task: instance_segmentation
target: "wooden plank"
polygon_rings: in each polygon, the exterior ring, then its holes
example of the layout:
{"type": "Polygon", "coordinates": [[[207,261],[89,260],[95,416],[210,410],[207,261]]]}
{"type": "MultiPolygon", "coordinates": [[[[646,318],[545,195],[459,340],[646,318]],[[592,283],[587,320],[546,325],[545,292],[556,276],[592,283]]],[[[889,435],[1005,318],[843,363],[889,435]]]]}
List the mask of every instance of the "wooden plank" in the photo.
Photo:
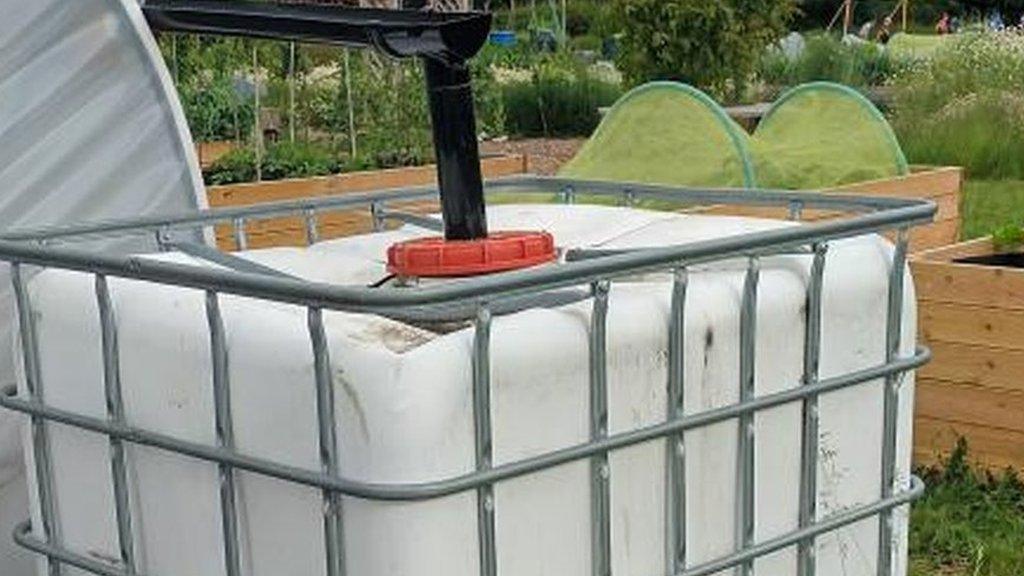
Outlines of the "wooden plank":
{"type": "MultiPolygon", "coordinates": [[[[349,173],[323,177],[209,187],[208,196],[211,207],[240,206],[287,200],[396,188],[404,188],[436,184],[436,166],[427,166],[349,173]]],[[[528,162],[522,154],[481,159],[481,165],[484,175],[488,179],[523,173],[528,162]]]]}
{"type": "Polygon", "coordinates": [[[909,238],[909,248],[910,254],[940,246],[944,246],[957,242],[960,235],[960,220],[958,216],[954,218],[935,222],[929,225],[916,227],[911,230],[909,238]]]}
{"type": "Polygon", "coordinates": [[[959,196],[962,190],[964,171],[959,167],[922,167],[906,176],[869,181],[836,187],[836,191],[860,195],[902,197],[907,198],[931,198],[953,193],[959,196]]]}
{"type": "Polygon", "coordinates": [[[971,384],[949,382],[919,377],[916,384],[915,413],[919,416],[951,422],[970,424],[1024,433],[1024,393],[986,388],[971,384]]]}
{"type": "Polygon", "coordinates": [[[941,341],[989,346],[1019,350],[1024,349],[1024,310],[1010,310],[987,307],[966,305],[957,303],[919,300],[919,320],[920,332],[926,342],[941,341]]]}
{"type": "Polygon", "coordinates": [[[969,384],[998,390],[1024,393],[1024,350],[997,348],[991,346],[938,341],[928,342],[933,354],[933,360],[917,371],[921,378],[969,384]]]}
{"type": "Polygon", "coordinates": [[[982,466],[994,471],[1012,467],[1024,472],[1024,434],[977,425],[943,421],[918,415],[915,419],[914,446],[914,461],[916,465],[931,465],[947,457],[956,444],[958,437],[965,437],[968,442],[968,454],[970,459],[982,466]]]}
{"type": "Polygon", "coordinates": [[[951,303],[1017,310],[1024,310],[1024,270],[963,264],[945,263],[912,259],[911,264],[918,299],[922,301],[951,303]]]}

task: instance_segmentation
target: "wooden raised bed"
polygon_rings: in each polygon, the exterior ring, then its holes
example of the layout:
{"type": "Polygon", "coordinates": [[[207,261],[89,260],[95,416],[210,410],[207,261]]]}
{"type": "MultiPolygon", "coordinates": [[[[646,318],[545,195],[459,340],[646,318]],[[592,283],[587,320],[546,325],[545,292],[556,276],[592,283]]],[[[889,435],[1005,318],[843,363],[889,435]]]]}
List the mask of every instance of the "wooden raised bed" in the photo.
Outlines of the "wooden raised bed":
{"type": "MultiPolygon", "coordinates": [[[[436,183],[436,166],[427,166],[349,173],[324,177],[209,187],[207,191],[210,207],[236,207],[280,201],[398,188],[430,185],[436,183]]],[[[248,223],[246,227],[249,248],[260,248],[276,246],[305,245],[305,223],[300,217],[272,219],[248,223]]],[[[373,226],[368,209],[325,213],[319,219],[319,231],[321,238],[333,238],[369,232],[373,226]]],[[[527,172],[527,158],[520,154],[481,159],[484,178],[496,178],[527,172]]],[[[216,229],[218,245],[225,250],[236,249],[233,237],[233,230],[227,226],[220,226],[216,229]]],[[[431,201],[392,207],[421,213],[440,211],[437,202],[431,201]]]]}
{"type": "Polygon", "coordinates": [[[970,458],[991,469],[1001,469],[1009,466],[1024,471],[1024,269],[957,262],[963,258],[989,255],[995,252],[991,240],[986,238],[919,253],[911,259],[919,306],[919,331],[922,340],[933,349],[934,359],[918,372],[915,429],[915,461],[920,464],[927,464],[948,453],[959,436],[967,438],[970,458]]]}
{"type": "Polygon", "coordinates": [[[210,142],[197,142],[195,145],[197,155],[201,168],[204,170],[208,168],[220,158],[238,148],[238,144],[234,141],[212,141],[210,142]]]}
{"type": "MultiPolygon", "coordinates": [[[[954,244],[959,240],[960,222],[960,208],[964,170],[958,167],[937,167],[915,166],[907,176],[863,182],[834,188],[834,192],[865,196],[884,196],[908,198],[925,198],[934,201],[939,209],[932,224],[912,229],[910,236],[910,252],[916,252],[954,244]]],[[[708,214],[733,215],[780,219],[788,219],[788,211],[779,208],[720,206],[699,209],[693,212],[708,214]]],[[[836,217],[838,213],[831,211],[807,210],[802,213],[802,220],[813,221],[836,217]]]]}

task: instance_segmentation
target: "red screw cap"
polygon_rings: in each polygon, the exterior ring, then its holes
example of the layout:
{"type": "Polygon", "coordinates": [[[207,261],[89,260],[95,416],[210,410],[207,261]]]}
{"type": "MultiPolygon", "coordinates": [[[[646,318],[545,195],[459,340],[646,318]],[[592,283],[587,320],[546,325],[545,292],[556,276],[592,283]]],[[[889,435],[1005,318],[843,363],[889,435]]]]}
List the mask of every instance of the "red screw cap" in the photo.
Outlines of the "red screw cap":
{"type": "Polygon", "coordinates": [[[480,275],[525,268],[554,261],[557,254],[553,236],[546,232],[504,231],[490,234],[487,238],[464,241],[448,241],[438,237],[424,238],[398,243],[388,249],[388,271],[401,277],[458,277],[480,275]]]}

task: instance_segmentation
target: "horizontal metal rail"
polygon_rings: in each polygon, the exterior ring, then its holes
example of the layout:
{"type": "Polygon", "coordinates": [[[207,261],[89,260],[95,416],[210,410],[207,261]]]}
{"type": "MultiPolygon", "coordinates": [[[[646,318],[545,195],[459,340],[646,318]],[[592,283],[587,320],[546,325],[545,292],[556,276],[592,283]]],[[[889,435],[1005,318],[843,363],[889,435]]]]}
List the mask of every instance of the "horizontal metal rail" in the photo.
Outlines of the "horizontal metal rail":
{"type": "Polygon", "coordinates": [[[142,430],[107,420],[81,415],[19,398],[15,387],[9,385],[0,396],[0,406],[12,410],[135,444],[158,448],[201,460],[229,465],[235,468],[363,499],[390,501],[415,501],[439,498],[522,476],[571,462],[579,461],[653,440],[670,436],[778,406],[916,369],[929,361],[932,353],[926,348],[920,347],[913,356],[832,378],[824,379],[815,384],[795,387],[780,392],[756,397],[751,400],[687,416],[544,454],[539,456],[440,481],[411,484],[386,484],[359,482],[247,456],[210,445],[188,442],[163,434],[142,430]]]}
{"type": "MultiPolygon", "coordinates": [[[[935,204],[928,201],[894,201],[888,199],[878,205],[893,207],[836,220],[750,233],[672,246],[654,248],[508,273],[421,287],[416,290],[343,286],[234,271],[213,269],[161,261],[139,256],[111,256],[84,250],[43,246],[12,240],[0,240],[0,260],[136,279],[325,309],[384,314],[399,307],[464,304],[468,301],[493,301],[512,296],[624,277],[635,274],[734,258],[768,255],[813,244],[930,222],[936,210],[935,204]]],[[[781,195],[787,202],[800,193],[764,192],[768,196],[781,195]]],[[[825,201],[814,194],[807,194],[806,202],[825,201]]],[[[379,195],[364,195],[363,202],[375,199],[379,195]]],[[[304,203],[297,203],[300,210],[309,206],[304,203]]],[[[763,193],[744,192],[747,197],[763,193]]]]}
{"type": "MultiPolygon", "coordinates": [[[[577,195],[620,198],[627,188],[637,200],[655,200],[690,205],[776,206],[788,209],[794,205],[815,209],[860,212],[896,209],[931,204],[926,201],[884,197],[872,197],[830,193],[765,190],[684,188],[647,184],[573,180],[561,178],[512,176],[488,181],[485,192],[489,195],[509,194],[556,195],[570,189],[577,195]]],[[[195,229],[216,224],[231,224],[235,219],[256,220],[303,214],[309,210],[320,212],[342,211],[368,206],[375,202],[409,202],[439,199],[437,186],[419,186],[273,202],[239,207],[214,208],[169,215],[134,217],[94,222],[11,230],[0,233],[0,240],[53,242],[62,239],[81,240],[127,234],[151,234],[158,230],[195,229]]]]}
{"type": "MultiPolygon", "coordinates": [[[[923,493],[925,484],[918,478],[912,475],[909,488],[898,492],[883,500],[849,509],[790,533],[746,548],[742,551],[674,574],[674,576],[708,576],[764,556],[817,536],[825,534],[910,503],[919,498],[923,493]]],[[[15,528],[14,539],[19,545],[34,552],[100,576],[140,576],[60,547],[54,546],[31,535],[31,522],[24,522],[15,528]]]]}

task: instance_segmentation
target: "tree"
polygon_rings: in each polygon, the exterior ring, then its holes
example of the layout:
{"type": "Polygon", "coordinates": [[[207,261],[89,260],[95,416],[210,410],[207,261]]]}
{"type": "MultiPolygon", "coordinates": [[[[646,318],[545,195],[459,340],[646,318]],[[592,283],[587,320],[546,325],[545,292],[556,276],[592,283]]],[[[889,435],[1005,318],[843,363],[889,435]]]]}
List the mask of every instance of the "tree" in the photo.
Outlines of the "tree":
{"type": "Polygon", "coordinates": [[[720,0],[712,2],[705,0],[615,0],[615,21],[620,23],[622,35],[619,65],[630,83],[637,84],[653,80],[676,80],[691,84],[723,97],[735,97],[744,87],[765,47],[785,33],[789,21],[795,14],[796,0],[720,0]]]}

